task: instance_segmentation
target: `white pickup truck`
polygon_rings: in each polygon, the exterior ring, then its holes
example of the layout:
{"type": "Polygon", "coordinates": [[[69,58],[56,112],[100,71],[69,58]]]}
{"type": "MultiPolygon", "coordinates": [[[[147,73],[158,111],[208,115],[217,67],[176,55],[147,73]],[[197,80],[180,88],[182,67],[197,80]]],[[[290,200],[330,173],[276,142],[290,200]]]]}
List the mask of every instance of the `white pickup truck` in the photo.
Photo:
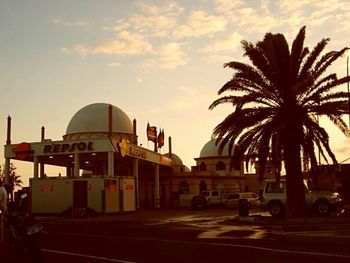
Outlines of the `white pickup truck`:
{"type": "MultiPolygon", "coordinates": [[[[275,179],[267,179],[265,183],[259,206],[265,210],[267,209],[272,216],[282,216],[284,213],[286,201],[286,183],[285,179],[281,179],[278,183],[275,179]]],[[[325,191],[312,191],[309,187],[308,180],[304,180],[305,192],[305,198],[307,206],[312,210],[315,214],[320,216],[327,215],[333,210],[337,208],[342,204],[342,200],[339,194],[335,192],[325,191]]]]}

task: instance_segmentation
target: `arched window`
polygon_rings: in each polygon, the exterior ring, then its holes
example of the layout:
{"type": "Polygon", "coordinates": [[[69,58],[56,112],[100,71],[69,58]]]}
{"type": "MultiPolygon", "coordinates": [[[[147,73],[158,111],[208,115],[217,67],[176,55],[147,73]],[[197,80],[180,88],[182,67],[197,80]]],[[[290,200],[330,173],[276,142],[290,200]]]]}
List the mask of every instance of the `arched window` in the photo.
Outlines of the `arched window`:
{"type": "Polygon", "coordinates": [[[180,182],[179,187],[179,194],[183,194],[191,192],[189,190],[189,183],[188,185],[187,181],[184,180],[180,182]]]}
{"type": "Polygon", "coordinates": [[[216,169],[217,171],[221,171],[226,169],[224,162],[220,161],[216,164],[216,169]]]}
{"type": "Polygon", "coordinates": [[[207,189],[207,185],[205,181],[203,180],[201,180],[199,187],[199,192],[202,193],[202,191],[206,191],[207,189]]]}
{"type": "Polygon", "coordinates": [[[206,171],[207,170],[206,165],[203,161],[200,165],[200,171],[206,171]]]}

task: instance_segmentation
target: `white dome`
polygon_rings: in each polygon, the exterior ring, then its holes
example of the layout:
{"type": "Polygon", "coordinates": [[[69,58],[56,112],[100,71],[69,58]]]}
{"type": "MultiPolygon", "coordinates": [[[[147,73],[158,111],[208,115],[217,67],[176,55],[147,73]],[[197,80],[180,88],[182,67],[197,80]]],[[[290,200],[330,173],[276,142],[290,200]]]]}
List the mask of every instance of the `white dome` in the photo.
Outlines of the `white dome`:
{"type": "Polygon", "coordinates": [[[229,146],[230,145],[226,144],[223,150],[221,156],[219,153],[219,149],[220,141],[216,146],[216,140],[218,139],[212,139],[204,145],[200,153],[200,158],[209,157],[228,156],[229,156],[229,146]]]}
{"type": "MultiPolygon", "coordinates": [[[[95,103],[86,106],[82,108],[73,116],[68,125],[66,131],[66,135],[63,137],[70,137],[71,135],[91,133],[108,134],[109,128],[109,108],[110,104],[104,103],[95,103]]],[[[131,134],[133,133],[133,126],[131,121],[127,115],[118,107],[112,105],[112,133],[131,134]]]]}

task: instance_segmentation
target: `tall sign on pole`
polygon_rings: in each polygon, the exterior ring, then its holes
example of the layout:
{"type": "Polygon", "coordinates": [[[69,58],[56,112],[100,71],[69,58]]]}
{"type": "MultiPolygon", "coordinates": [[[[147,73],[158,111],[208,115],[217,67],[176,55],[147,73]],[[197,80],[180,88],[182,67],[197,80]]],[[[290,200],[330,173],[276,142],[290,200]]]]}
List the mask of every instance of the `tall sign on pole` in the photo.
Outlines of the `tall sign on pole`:
{"type": "Polygon", "coordinates": [[[160,129],[160,131],[158,135],[157,142],[158,140],[158,148],[162,148],[160,147],[164,146],[164,129],[160,129]]]}
{"type": "Polygon", "coordinates": [[[153,126],[149,126],[151,125],[148,123],[146,133],[147,131],[147,138],[148,140],[153,142],[154,144],[154,151],[157,152],[158,152],[158,148],[160,148],[164,146],[164,137],[165,139],[164,133],[164,129],[160,129],[158,136],[157,133],[157,127],[153,126]]]}
{"type": "Polygon", "coordinates": [[[147,138],[148,140],[153,142],[155,146],[154,147],[154,151],[157,152],[157,128],[154,126],[150,126],[149,122],[147,125],[147,131],[146,129],[147,134],[147,138]]]}

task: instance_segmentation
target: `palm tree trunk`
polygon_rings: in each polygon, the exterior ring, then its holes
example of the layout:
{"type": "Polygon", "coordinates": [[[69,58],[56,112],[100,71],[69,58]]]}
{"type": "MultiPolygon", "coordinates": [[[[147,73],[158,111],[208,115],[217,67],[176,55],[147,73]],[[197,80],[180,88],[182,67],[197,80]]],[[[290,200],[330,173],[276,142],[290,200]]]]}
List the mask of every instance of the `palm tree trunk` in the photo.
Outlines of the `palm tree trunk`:
{"type": "Polygon", "coordinates": [[[300,138],[302,138],[302,126],[292,121],[288,126],[284,143],[285,164],[286,170],[286,181],[287,189],[286,193],[287,197],[286,210],[286,217],[301,217],[306,215],[305,190],[303,181],[303,177],[301,165],[300,146],[300,138]]]}

